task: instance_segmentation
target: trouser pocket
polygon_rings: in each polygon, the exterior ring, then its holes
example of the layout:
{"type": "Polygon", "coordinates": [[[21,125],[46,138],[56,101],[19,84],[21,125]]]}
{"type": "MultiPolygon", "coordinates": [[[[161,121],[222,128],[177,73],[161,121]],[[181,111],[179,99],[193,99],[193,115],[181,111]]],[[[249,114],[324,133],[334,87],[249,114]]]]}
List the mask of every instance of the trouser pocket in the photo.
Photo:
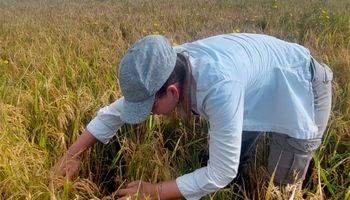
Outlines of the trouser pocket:
{"type": "Polygon", "coordinates": [[[310,162],[312,158],[312,152],[318,148],[321,142],[321,139],[298,139],[290,137],[286,135],[277,133],[273,133],[271,140],[269,157],[268,162],[268,170],[270,175],[274,174],[274,183],[282,185],[290,184],[303,181],[310,162]]]}
{"type": "Polygon", "coordinates": [[[268,171],[271,176],[273,176],[274,182],[274,183],[279,185],[279,184],[283,185],[288,184],[287,180],[289,172],[290,167],[293,162],[293,152],[284,151],[281,149],[276,149],[276,147],[272,146],[270,146],[270,151],[268,161],[268,171]]]}
{"type": "Polygon", "coordinates": [[[289,183],[302,182],[305,178],[306,172],[308,168],[310,162],[312,158],[312,155],[310,154],[301,154],[293,153],[293,160],[292,164],[289,169],[285,180],[284,181],[285,183],[289,183]]]}
{"type": "Polygon", "coordinates": [[[289,152],[281,150],[279,156],[274,155],[272,154],[269,160],[268,166],[268,170],[271,175],[275,174],[274,175],[274,183],[278,185],[282,185],[291,184],[298,182],[302,182],[305,178],[306,172],[307,170],[312,157],[311,155],[294,153],[295,152],[289,152]]]}

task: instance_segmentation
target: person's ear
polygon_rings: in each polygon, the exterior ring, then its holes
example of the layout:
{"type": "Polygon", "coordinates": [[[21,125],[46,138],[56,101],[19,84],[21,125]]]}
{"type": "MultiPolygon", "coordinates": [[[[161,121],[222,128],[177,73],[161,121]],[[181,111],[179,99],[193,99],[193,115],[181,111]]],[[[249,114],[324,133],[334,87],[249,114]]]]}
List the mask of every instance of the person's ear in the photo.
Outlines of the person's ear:
{"type": "Polygon", "coordinates": [[[177,83],[173,84],[172,84],[168,86],[167,91],[168,92],[174,97],[176,101],[179,101],[179,97],[180,93],[179,88],[177,83]]]}

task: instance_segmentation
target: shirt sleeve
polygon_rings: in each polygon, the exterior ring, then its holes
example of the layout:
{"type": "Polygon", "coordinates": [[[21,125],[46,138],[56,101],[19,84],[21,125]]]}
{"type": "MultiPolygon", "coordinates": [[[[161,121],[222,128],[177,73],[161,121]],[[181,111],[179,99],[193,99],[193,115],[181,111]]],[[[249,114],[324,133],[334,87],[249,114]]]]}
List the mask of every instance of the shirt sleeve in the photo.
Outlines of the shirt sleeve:
{"type": "Polygon", "coordinates": [[[111,104],[107,106],[102,108],[98,111],[96,116],[91,120],[87,126],[87,129],[96,139],[105,144],[107,144],[111,138],[115,135],[116,131],[124,124],[120,117],[123,106],[123,104],[124,98],[122,97],[111,104]]]}
{"type": "Polygon", "coordinates": [[[203,111],[209,121],[210,128],[209,131],[209,159],[206,167],[201,168],[177,178],[176,181],[178,187],[183,196],[187,199],[199,199],[203,196],[216,191],[228,185],[236,176],[238,169],[240,154],[241,144],[242,128],[243,124],[244,88],[240,82],[232,81],[222,81],[213,86],[207,91],[203,105],[203,111]]]}

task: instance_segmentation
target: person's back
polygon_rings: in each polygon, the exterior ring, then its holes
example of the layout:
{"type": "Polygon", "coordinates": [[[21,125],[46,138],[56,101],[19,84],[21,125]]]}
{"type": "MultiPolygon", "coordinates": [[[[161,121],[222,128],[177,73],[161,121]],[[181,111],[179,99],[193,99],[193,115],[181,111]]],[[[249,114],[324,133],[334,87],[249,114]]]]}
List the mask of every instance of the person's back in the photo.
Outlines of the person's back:
{"type": "Polygon", "coordinates": [[[243,129],[251,131],[272,131],[285,133],[292,137],[304,139],[308,139],[317,137],[317,128],[314,124],[313,120],[314,110],[311,102],[313,98],[312,91],[310,68],[310,53],[307,49],[295,43],[291,43],[266,35],[241,33],[220,35],[185,44],[177,48],[179,52],[183,48],[189,52],[193,69],[193,74],[197,84],[197,88],[203,85],[215,85],[215,81],[220,81],[221,77],[228,80],[238,82],[242,84],[245,92],[244,97],[244,116],[243,129]],[[217,78],[213,80],[213,74],[216,74],[217,78]]]}

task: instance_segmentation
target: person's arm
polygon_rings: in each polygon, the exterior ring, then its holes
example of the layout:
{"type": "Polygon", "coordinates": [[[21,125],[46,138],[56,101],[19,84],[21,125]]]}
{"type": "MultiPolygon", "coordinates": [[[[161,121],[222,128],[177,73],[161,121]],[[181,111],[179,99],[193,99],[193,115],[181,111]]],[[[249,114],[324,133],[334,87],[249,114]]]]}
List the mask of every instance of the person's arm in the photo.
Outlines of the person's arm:
{"type": "Polygon", "coordinates": [[[71,146],[67,151],[55,165],[53,166],[52,171],[57,174],[62,176],[66,176],[70,179],[73,179],[74,177],[77,173],[79,169],[80,163],[80,155],[89,148],[95,144],[98,141],[86,128],[83,133],[78,138],[71,146]]]}
{"type": "Polygon", "coordinates": [[[154,184],[141,181],[136,181],[129,183],[125,189],[121,189],[117,191],[116,190],[116,195],[120,197],[119,200],[123,200],[128,198],[129,196],[134,197],[135,194],[142,198],[147,196],[151,198],[152,199],[166,200],[183,198],[182,194],[181,193],[178,188],[175,180],[171,180],[171,181],[162,182],[154,184]]]}
{"type": "Polygon", "coordinates": [[[176,181],[178,187],[183,196],[187,199],[196,200],[208,194],[216,191],[230,183],[236,176],[238,169],[240,155],[242,131],[243,127],[244,99],[244,86],[240,82],[232,80],[222,80],[222,81],[210,86],[208,89],[199,91],[196,96],[200,99],[204,99],[201,105],[201,113],[206,117],[209,122],[209,159],[206,166],[184,175],[177,178],[176,181]]]}
{"type": "Polygon", "coordinates": [[[83,132],[67,151],[66,155],[67,154],[72,157],[79,157],[81,153],[82,153],[89,148],[95,144],[98,141],[86,128],[83,132]]]}
{"type": "Polygon", "coordinates": [[[183,198],[183,197],[176,183],[176,180],[170,180],[172,181],[163,182],[156,184],[158,195],[159,195],[159,199],[176,199],[183,198]]]}
{"type": "Polygon", "coordinates": [[[123,98],[121,98],[116,101],[108,106],[101,108],[98,112],[95,118],[89,123],[84,131],[72,145],[52,169],[53,172],[60,175],[69,177],[70,179],[74,178],[74,175],[78,172],[80,164],[79,156],[86,150],[92,146],[98,141],[106,144],[115,134],[118,128],[125,123],[120,119],[120,115],[123,103],[123,98]]]}

